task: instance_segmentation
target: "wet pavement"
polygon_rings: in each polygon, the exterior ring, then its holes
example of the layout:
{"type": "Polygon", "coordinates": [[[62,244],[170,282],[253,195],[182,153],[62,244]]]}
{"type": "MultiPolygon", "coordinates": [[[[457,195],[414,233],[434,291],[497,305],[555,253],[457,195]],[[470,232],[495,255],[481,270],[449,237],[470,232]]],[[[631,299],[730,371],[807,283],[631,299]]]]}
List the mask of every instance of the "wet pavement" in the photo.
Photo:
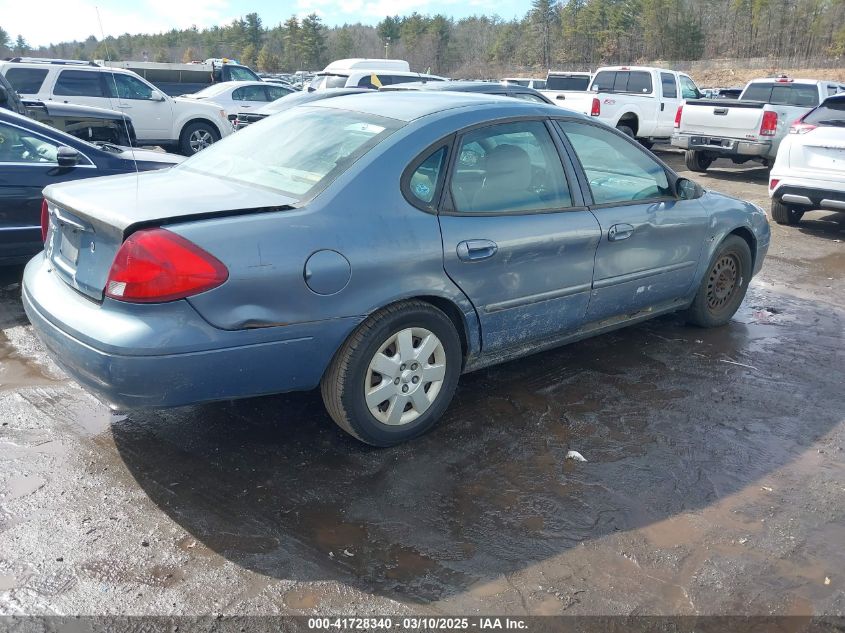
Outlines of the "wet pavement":
{"type": "MultiPolygon", "coordinates": [[[[773,225],[773,248],[737,317],[724,329],[696,330],[675,315],[465,376],[447,416],[430,435],[394,449],[370,449],[345,436],[327,417],[317,393],[293,394],[159,412],[112,413],[70,381],[48,360],[20,308],[19,268],[0,273],[0,614],[308,614],[341,613],[374,614],[845,614],[845,392],[842,387],[845,356],[845,214],[814,212],[798,228],[773,225]],[[566,460],[569,449],[580,452],[588,461],[566,460]]],[[[701,184],[767,206],[765,169],[718,162],[701,184]]],[[[675,169],[684,169],[679,153],[660,153],[675,169]]]]}

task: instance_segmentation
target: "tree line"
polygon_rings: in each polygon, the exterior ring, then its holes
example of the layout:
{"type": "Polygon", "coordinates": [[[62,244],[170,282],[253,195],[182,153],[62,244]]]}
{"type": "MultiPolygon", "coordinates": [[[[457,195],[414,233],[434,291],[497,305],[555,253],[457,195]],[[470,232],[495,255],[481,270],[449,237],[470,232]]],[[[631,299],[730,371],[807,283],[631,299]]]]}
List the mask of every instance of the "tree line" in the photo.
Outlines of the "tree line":
{"type": "Polygon", "coordinates": [[[260,70],[270,72],[320,69],[331,60],[352,57],[386,57],[408,59],[413,69],[457,77],[493,77],[518,70],[544,72],[548,68],[589,69],[605,64],[724,58],[776,57],[797,59],[845,56],[845,0],[534,0],[523,17],[510,20],[484,15],[455,19],[442,15],[387,16],[375,26],[357,23],[328,28],[316,13],[300,19],[296,15],[279,24],[266,26],[258,13],[250,13],[227,24],[200,30],[193,28],[154,34],[125,34],[100,40],[92,36],[83,41],[70,41],[32,48],[20,34],[14,37],[0,27],[0,56],[23,55],[85,59],[143,60],[166,62],[199,60],[211,57],[229,57],[260,70]]]}

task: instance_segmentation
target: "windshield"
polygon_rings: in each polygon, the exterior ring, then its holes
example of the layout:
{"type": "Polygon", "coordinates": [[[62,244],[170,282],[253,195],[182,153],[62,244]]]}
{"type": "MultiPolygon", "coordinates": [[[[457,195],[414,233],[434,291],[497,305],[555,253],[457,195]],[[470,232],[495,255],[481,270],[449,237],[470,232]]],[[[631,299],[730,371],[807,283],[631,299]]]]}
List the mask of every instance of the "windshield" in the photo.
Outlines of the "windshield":
{"type": "Polygon", "coordinates": [[[260,79],[250,68],[228,65],[224,67],[228,69],[229,79],[233,81],[259,81],[260,79]]]}
{"type": "Polygon", "coordinates": [[[340,88],[345,87],[349,76],[340,74],[318,74],[311,82],[309,88],[311,90],[316,90],[328,88],[340,88]]]}
{"type": "Polygon", "coordinates": [[[815,84],[800,84],[785,82],[762,82],[749,84],[740,98],[744,101],[760,101],[775,105],[814,107],[819,104],[819,97],[818,90],[815,84]]]}
{"type": "Polygon", "coordinates": [[[559,90],[586,91],[590,81],[590,76],[586,75],[584,76],[548,76],[546,83],[546,89],[551,90],[559,90]]]}
{"type": "Polygon", "coordinates": [[[181,164],[180,168],[212,176],[265,187],[301,200],[312,196],[329,184],[368,151],[403,125],[400,121],[357,112],[328,108],[303,106],[266,118],[259,124],[249,127],[202,151],[181,164]]]}

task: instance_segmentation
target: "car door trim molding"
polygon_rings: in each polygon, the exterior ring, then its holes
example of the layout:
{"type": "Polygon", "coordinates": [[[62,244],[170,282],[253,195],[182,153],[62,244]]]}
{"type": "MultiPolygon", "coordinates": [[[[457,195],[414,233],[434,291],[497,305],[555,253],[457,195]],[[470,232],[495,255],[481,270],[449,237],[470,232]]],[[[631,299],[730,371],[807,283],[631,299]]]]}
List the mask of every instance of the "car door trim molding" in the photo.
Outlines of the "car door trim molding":
{"type": "Polygon", "coordinates": [[[513,308],[520,307],[569,296],[589,291],[592,287],[592,283],[586,283],[560,289],[529,295],[487,305],[483,307],[484,312],[488,314],[494,313],[513,308]]]}
{"type": "Polygon", "coordinates": [[[699,261],[685,261],[656,268],[652,268],[627,274],[604,278],[599,280],[594,280],[592,287],[595,289],[600,289],[657,275],[684,269],[697,265],[699,261]]]}

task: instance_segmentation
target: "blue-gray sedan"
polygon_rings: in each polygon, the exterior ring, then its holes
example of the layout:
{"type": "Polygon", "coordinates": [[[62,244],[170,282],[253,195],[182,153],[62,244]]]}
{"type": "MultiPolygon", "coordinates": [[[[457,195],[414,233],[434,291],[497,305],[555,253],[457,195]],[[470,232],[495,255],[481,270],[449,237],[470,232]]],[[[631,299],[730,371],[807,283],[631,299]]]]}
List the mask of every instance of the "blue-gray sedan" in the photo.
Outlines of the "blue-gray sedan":
{"type": "Polygon", "coordinates": [[[461,93],[375,93],[322,100],[269,117],[165,172],[113,177],[52,186],[44,190],[49,214],[45,251],[27,264],[22,299],[36,331],[58,361],[78,382],[120,407],[162,407],[320,387],[329,414],[345,430],[367,443],[386,447],[427,431],[445,411],[463,373],[681,309],[696,326],[720,326],[731,319],[767,252],[770,234],[765,214],[758,206],[708,191],[681,177],[629,138],[582,115],[553,106],[461,93]]]}

